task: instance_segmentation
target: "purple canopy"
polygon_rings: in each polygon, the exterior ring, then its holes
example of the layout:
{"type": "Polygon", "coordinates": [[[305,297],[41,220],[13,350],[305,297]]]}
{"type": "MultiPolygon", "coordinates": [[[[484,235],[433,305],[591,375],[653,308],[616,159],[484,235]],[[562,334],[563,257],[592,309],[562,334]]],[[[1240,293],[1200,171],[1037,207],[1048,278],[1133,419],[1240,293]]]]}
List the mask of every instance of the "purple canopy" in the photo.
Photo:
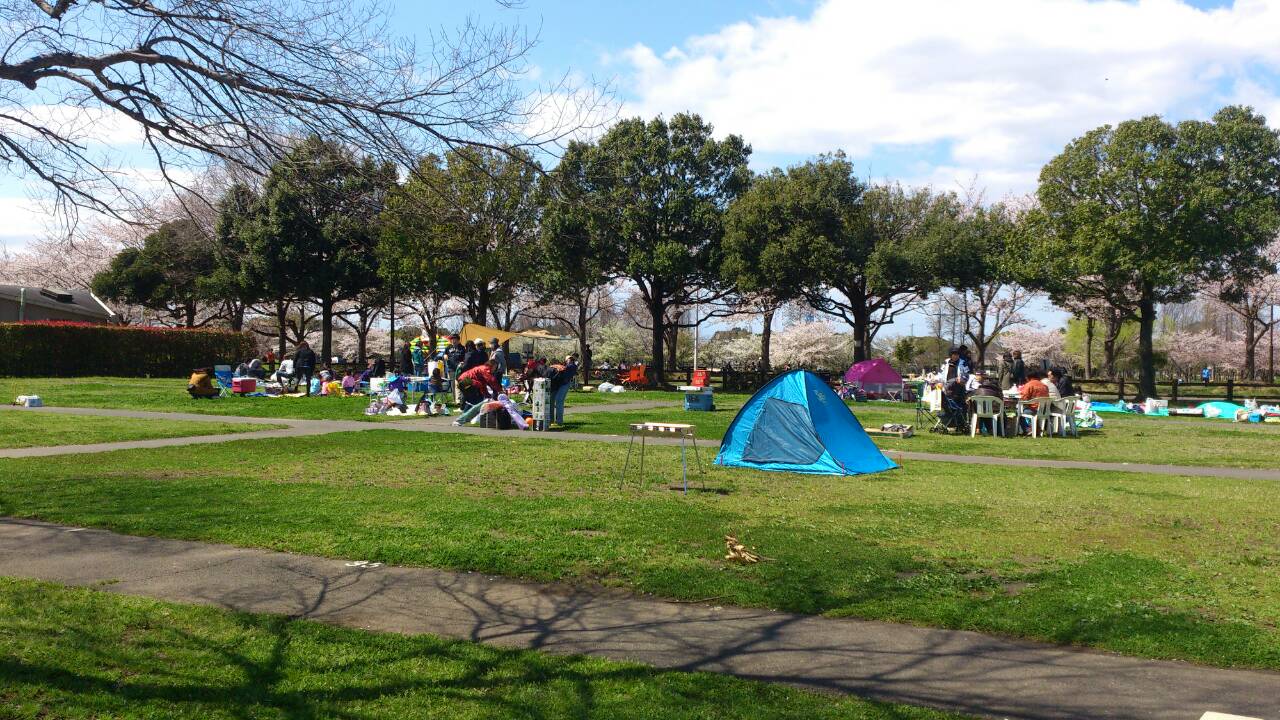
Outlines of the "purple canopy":
{"type": "Polygon", "coordinates": [[[901,386],[902,378],[884,358],[876,358],[853,364],[844,375],[844,381],[851,383],[857,383],[865,388],[869,385],[875,386],[896,385],[901,386]]]}

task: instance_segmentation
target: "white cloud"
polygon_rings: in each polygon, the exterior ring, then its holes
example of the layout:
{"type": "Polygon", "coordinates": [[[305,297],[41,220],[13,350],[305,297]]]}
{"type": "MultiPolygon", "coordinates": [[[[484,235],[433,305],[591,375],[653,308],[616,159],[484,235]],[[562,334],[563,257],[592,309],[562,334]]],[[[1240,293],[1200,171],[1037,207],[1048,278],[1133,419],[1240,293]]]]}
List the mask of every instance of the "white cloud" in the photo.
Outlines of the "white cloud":
{"type": "Polygon", "coordinates": [[[937,166],[919,174],[937,179],[976,171],[995,194],[1031,189],[1039,166],[1073,138],[1098,125],[1157,112],[1175,118],[1206,115],[1224,103],[1246,100],[1279,122],[1280,1],[1239,0],[1231,7],[1202,12],[1178,0],[1141,0],[1135,3],[1076,0],[990,0],[979,4],[947,0],[826,0],[807,18],[758,18],[687,40],[681,47],[658,51],[640,44],[612,57],[628,64],[631,99],[625,113],[646,116],[689,110],[700,112],[722,132],[740,133],[760,152],[811,154],[840,147],[857,156],[870,156],[878,147],[943,146],[950,149],[937,166]]]}
{"type": "Polygon", "coordinates": [[[17,120],[0,119],[0,130],[8,134],[29,138],[38,137],[35,130],[25,124],[53,131],[63,137],[79,143],[92,143],[114,146],[141,144],[143,137],[141,127],[134,121],[117,111],[106,108],[43,104],[28,107],[8,106],[0,109],[3,113],[17,120]]]}
{"type": "Polygon", "coordinates": [[[28,243],[46,235],[49,231],[51,215],[47,207],[43,207],[39,201],[26,197],[11,197],[0,197],[0,222],[3,226],[0,230],[0,246],[7,247],[10,251],[19,249],[28,243]]]}

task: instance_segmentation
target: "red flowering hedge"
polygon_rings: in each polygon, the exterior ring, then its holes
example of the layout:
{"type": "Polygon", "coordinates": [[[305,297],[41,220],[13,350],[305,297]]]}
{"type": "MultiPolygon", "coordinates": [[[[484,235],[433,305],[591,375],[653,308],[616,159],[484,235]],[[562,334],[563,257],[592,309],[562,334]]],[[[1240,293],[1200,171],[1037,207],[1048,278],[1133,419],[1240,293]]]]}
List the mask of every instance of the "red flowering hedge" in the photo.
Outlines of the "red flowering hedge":
{"type": "Polygon", "coordinates": [[[187,375],[193,368],[224,364],[235,364],[249,357],[253,351],[253,340],[248,334],[217,329],[184,329],[153,327],[105,325],[78,322],[39,321],[18,323],[0,323],[0,376],[49,376],[64,377],[93,375],[178,377],[187,375]]]}

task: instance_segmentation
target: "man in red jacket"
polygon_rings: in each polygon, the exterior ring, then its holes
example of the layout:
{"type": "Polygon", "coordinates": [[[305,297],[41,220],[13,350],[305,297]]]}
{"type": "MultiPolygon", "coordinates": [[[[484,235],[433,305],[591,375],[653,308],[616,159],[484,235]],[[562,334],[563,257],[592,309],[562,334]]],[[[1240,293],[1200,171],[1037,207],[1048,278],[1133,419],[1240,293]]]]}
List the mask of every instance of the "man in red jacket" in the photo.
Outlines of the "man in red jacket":
{"type": "Polygon", "coordinates": [[[496,397],[502,390],[500,382],[496,377],[495,372],[498,362],[492,359],[483,364],[472,368],[460,374],[458,379],[459,385],[463,388],[465,404],[473,404],[490,394],[496,397]]]}

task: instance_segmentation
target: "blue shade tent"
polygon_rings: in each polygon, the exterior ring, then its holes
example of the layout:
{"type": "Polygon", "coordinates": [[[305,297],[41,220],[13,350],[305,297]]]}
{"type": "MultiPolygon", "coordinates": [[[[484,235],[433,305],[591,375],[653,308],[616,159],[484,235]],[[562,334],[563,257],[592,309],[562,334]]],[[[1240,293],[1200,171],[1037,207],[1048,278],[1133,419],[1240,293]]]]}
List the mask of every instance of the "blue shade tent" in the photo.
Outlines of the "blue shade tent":
{"type": "Polygon", "coordinates": [[[754,394],[739,412],[727,431],[716,459],[716,464],[774,471],[819,474],[852,475],[878,472],[898,467],[876,447],[845,403],[818,377],[806,371],[796,370],[776,377],[754,394]]]}

